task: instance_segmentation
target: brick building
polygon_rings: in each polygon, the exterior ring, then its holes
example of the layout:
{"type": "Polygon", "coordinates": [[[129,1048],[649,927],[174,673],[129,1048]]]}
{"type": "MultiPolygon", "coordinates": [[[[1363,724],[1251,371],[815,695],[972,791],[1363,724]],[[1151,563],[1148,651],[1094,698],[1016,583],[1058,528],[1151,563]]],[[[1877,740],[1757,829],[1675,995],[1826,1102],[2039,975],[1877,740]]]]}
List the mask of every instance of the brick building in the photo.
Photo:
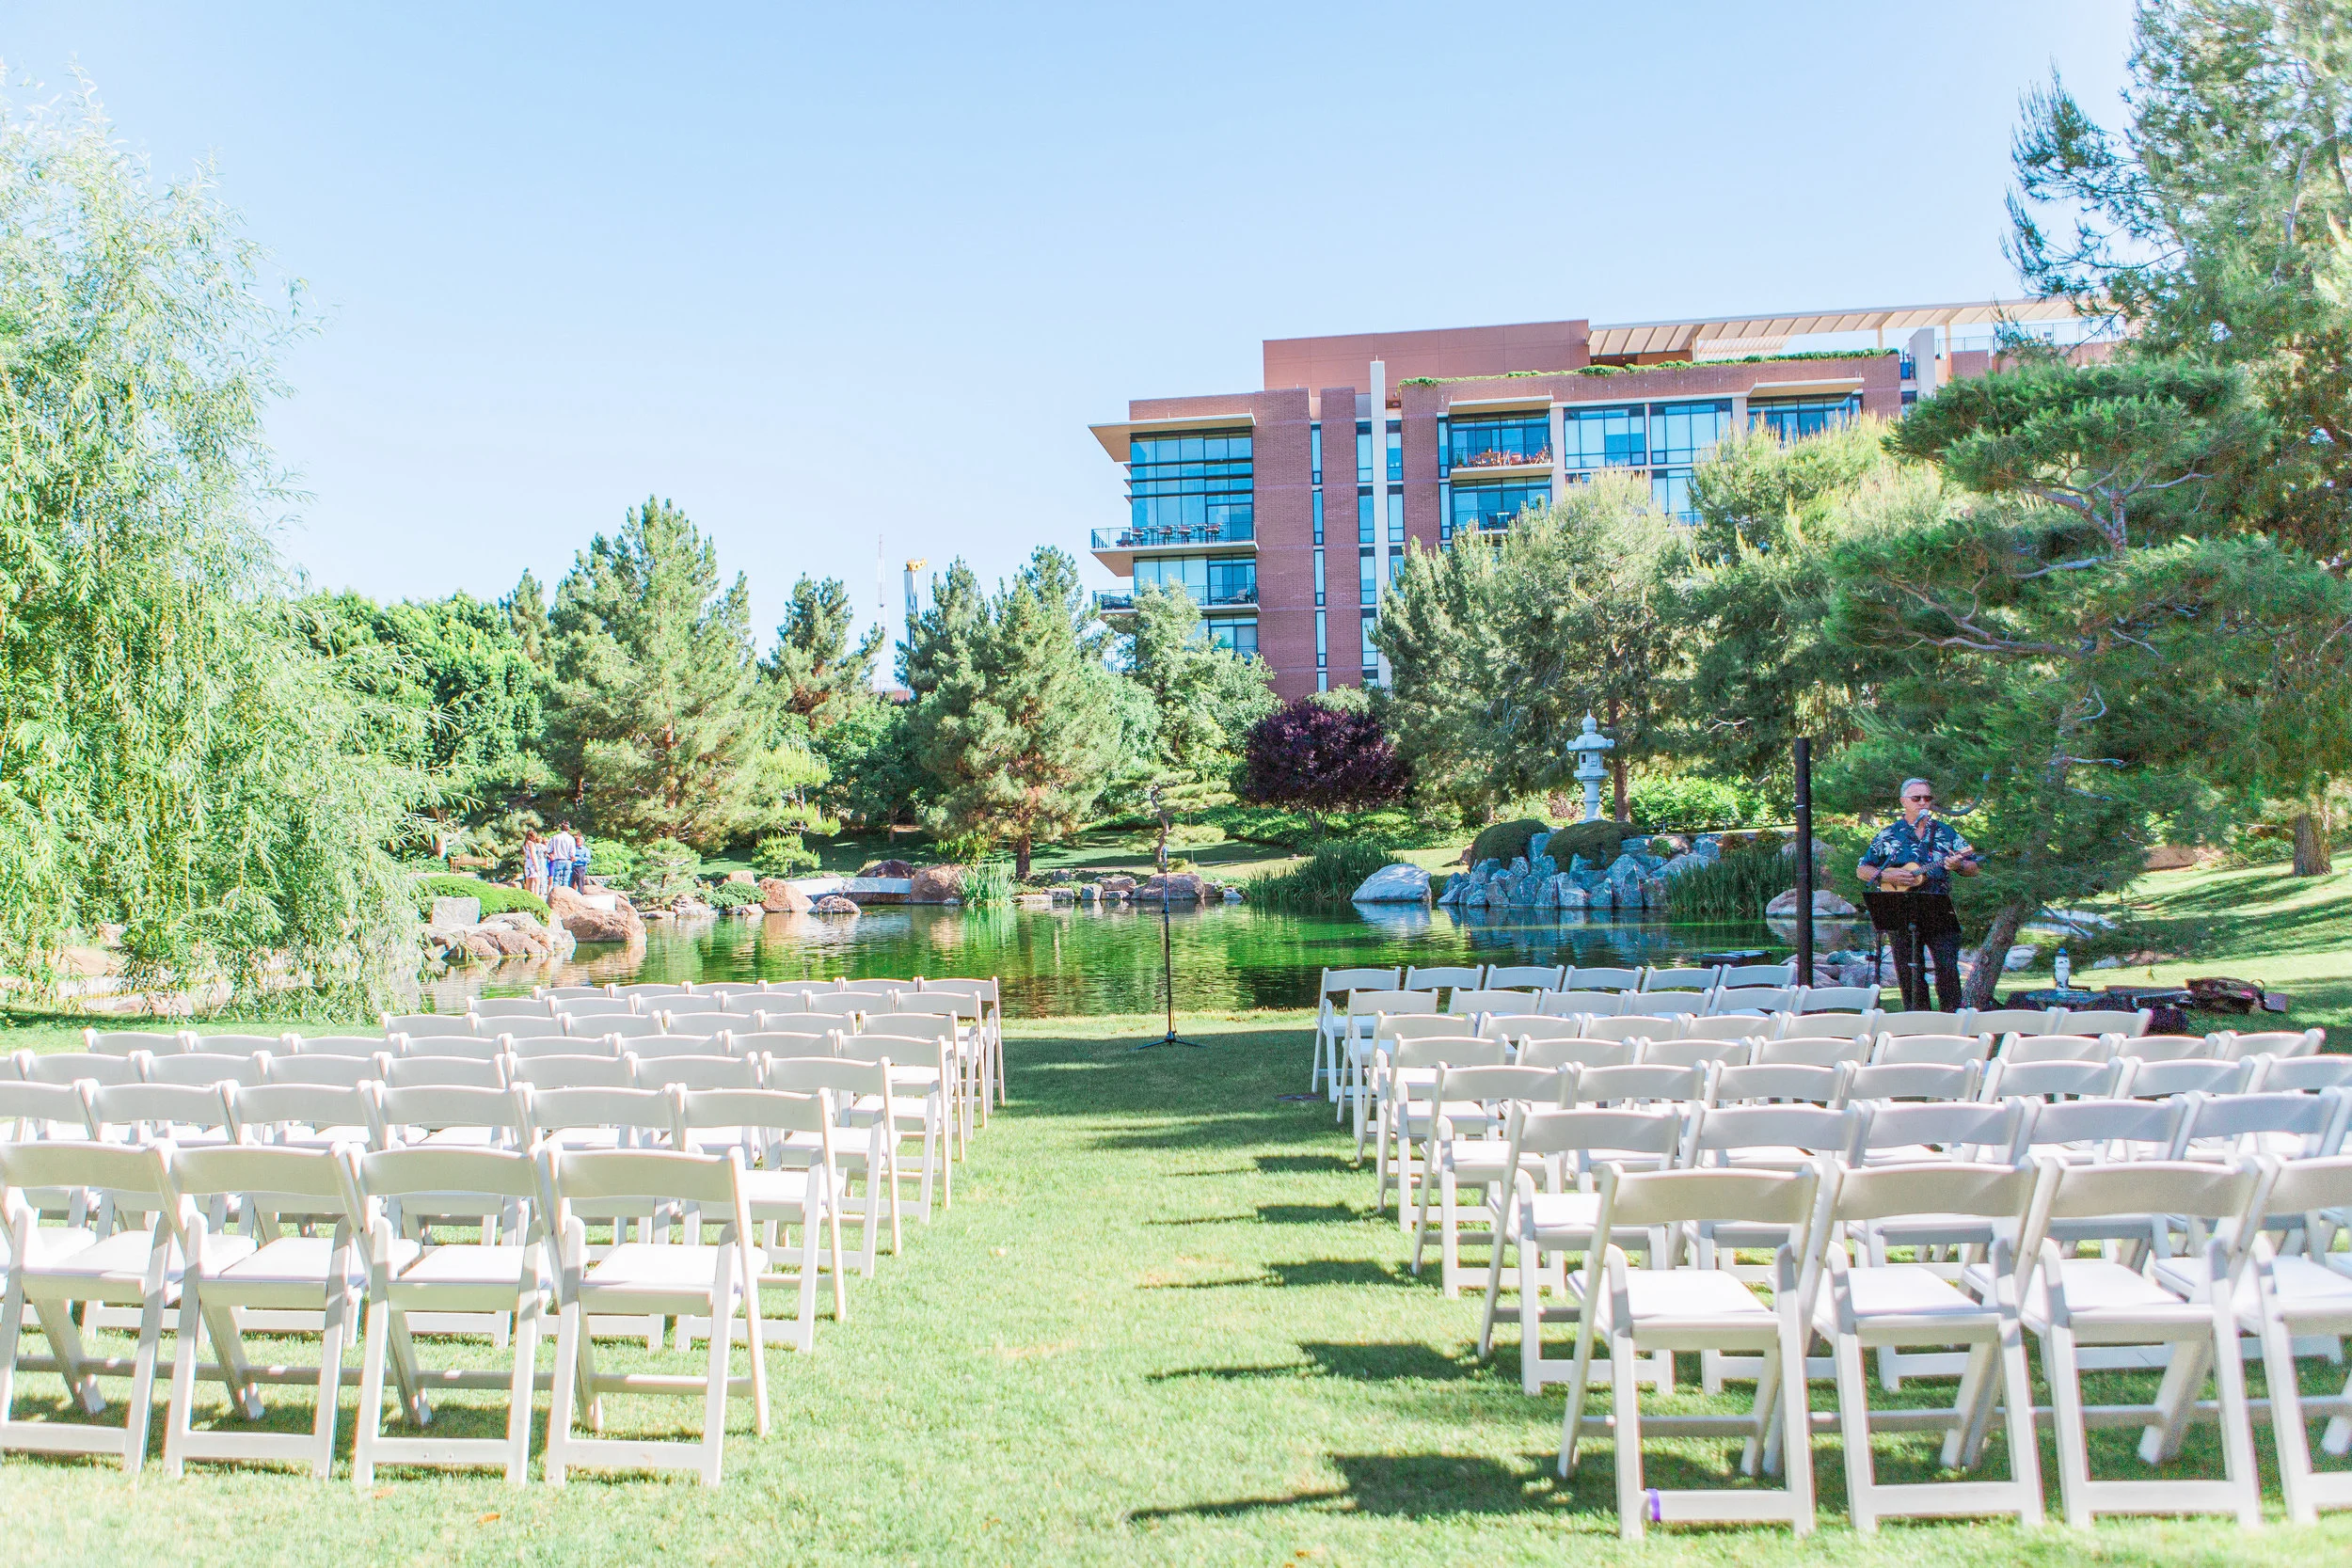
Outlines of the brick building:
{"type": "Polygon", "coordinates": [[[2062,304],[1989,302],[1596,326],[1585,320],[1264,341],[1263,391],[1132,401],[1127,419],[1090,427],[1109,457],[1128,468],[1129,523],[1092,531],[1093,556],[1127,584],[1097,600],[1115,618],[1138,586],[1183,585],[1200,604],[1213,636],[1265,657],[1282,697],[1383,678],[1369,635],[1381,590],[1411,540],[1440,548],[1459,531],[1504,527],[1520,511],[1606,467],[1645,473],[1662,508],[1687,516],[1691,467],[1728,431],[1763,425],[1789,436],[1812,433],[1861,412],[1891,417],[1947,380],[1986,373],[1996,324],[2066,321],[2062,304]],[[1975,347],[1957,328],[1983,328],[1975,347]]]}

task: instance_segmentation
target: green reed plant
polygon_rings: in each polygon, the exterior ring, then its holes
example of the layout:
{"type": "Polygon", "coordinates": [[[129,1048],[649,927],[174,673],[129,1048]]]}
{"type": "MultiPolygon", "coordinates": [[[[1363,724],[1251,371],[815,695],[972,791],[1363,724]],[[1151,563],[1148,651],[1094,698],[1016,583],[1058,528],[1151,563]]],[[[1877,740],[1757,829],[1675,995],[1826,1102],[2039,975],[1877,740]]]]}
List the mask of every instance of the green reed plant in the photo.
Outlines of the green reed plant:
{"type": "Polygon", "coordinates": [[[1296,910],[1344,907],[1360,882],[1384,866],[1402,860],[1383,845],[1359,840],[1326,841],[1315,844],[1307,862],[1287,871],[1259,875],[1245,882],[1245,898],[1251,904],[1266,908],[1296,910]]]}
{"type": "Polygon", "coordinates": [[[1017,891],[1013,862],[1009,856],[998,853],[981,856],[964,877],[962,896],[967,906],[1005,906],[1011,902],[1017,891]]]}
{"type": "Polygon", "coordinates": [[[1770,837],[1727,852],[1716,863],[1673,877],[1667,882],[1670,911],[1679,921],[1761,919],[1770,901],[1794,883],[1794,866],[1783,853],[1781,840],[1770,837]]]}

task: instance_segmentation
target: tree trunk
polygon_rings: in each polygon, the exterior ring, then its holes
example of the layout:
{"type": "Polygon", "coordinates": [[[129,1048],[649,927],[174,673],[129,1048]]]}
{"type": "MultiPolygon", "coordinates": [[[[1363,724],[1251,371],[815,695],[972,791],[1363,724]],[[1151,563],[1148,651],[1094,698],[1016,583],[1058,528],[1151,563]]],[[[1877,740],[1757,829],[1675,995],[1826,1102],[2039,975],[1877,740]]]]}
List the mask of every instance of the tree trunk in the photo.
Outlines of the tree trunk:
{"type": "MultiPolygon", "coordinates": [[[[1613,819],[1620,824],[1630,824],[1627,763],[1621,756],[1612,755],[1610,763],[1613,784],[1613,819]]],[[[1606,702],[1605,720],[1612,736],[1617,735],[1619,728],[1619,703],[1613,696],[1606,702]]]]}
{"type": "Polygon", "coordinates": [[[2033,911],[2029,905],[2012,904],[2000,908],[1992,921],[1979,950],[1979,957],[1963,991],[1963,1006],[1981,1009],[1994,1006],[1996,988],[2004,973],[2004,959],[2018,932],[2033,911]]]}
{"type": "Polygon", "coordinates": [[[1017,838],[1015,847],[1015,875],[1017,880],[1026,881],[1030,875],[1032,861],[1032,838],[1025,832],[1017,838]]]}
{"type": "Polygon", "coordinates": [[[2298,814],[2294,820],[2293,876],[2309,878],[2332,872],[2332,857],[2328,828],[2328,815],[2324,808],[2316,813],[2308,811],[2298,814]]]}

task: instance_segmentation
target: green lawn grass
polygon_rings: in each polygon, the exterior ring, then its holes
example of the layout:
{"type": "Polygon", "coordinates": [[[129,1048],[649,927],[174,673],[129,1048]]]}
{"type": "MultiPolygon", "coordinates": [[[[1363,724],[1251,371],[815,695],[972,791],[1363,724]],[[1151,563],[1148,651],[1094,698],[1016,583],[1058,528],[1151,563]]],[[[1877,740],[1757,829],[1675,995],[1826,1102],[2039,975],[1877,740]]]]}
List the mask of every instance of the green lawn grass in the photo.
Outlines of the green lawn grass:
{"type": "MultiPolygon", "coordinates": [[[[1552,1476],[1562,1399],[1521,1394],[1510,1333],[1491,1366],[1472,1356],[1477,1307],[1413,1277],[1396,1224],[1369,1211],[1373,1181],[1323,1102],[1287,1102],[1306,1077],[1303,1015],[1184,1020],[1207,1049],[1133,1052],[1145,1020],[1016,1022],[1009,1052],[1013,1096],[958,1174],[957,1201],[870,1281],[852,1280],[849,1323],[822,1322],[814,1356],[773,1351],[773,1432],[755,1439],[743,1403],[733,1404],[723,1488],[629,1476],[511,1492],[492,1477],[390,1471],[367,1494],[275,1470],[208,1465],[173,1483],[152,1472],[133,1483],[103,1464],[14,1456],[0,1462],[0,1513],[18,1560],[566,1561],[1497,1562],[2284,1563],[2352,1560],[2352,1517],[2305,1530],[2278,1527],[2246,1536],[2226,1521],[2104,1521],[2090,1536],[1971,1523],[1899,1525],[1868,1541],[1845,1528],[1836,1442],[1817,1446],[1825,1532],[1811,1544],[1765,1528],[1658,1531],[1638,1553],[1616,1544],[1609,1444],[1594,1445],[1573,1484],[1552,1476]]],[[[1725,1474],[1730,1445],[1693,1442],[1653,1449],[1655,1484],[1725,1474]]],[[[687,1429],[691,1402],[614,1400],[613,1425],[650,1433],[687,1429]]],[[[488,1396],[448,1395],[440,1418],[456,1430],[488,1428],[488,1396]]],[[[1884,1438],[1879,1451],[1890,1476],[1919,1473],[1924,1438],[1884,1438]]],[[[277,1424],[308,1424],[298,1390],[268,1393],[277,1424]]],[[[34,1411],[56,1409],[56,1379],[25,1379],[34,1411]]],[[[2102,1460],[2125,1467],[2131,1433],[2102,1433],[2102,1460]]],[[[2210,1436],[2197,1439],[2183,1472],[2213,1473],[2210,1436]]]]}

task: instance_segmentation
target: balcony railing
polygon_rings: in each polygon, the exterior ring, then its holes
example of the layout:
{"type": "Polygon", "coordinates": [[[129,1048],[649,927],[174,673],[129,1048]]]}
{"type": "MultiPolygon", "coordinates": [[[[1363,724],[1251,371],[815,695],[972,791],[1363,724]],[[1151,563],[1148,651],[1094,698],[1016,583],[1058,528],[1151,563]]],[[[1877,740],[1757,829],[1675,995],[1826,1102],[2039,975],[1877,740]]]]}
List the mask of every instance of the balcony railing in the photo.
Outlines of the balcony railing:
{"type": "Polygon", "coordinates": [[[1137,528],[1100,529],[1092,531],[1092,548],[1099,551],[1249,542],[1254,539],[1254,522],[1137,528]]]}
{"type": "Polygon", "coordinates": [[[1552,451],[1548,448],[1532,453],[1497,450],[1488,450],[1454,457],[1450,464],[1454,469],[1534,466],[1538,465],[1548,467],[1552,463],[1552,451]]]}
{"type": "MultiPolygon", "coordinates": [[[[1192,594],[1196,604],[1209,610],[1256,607],[1258,600],[1256,587],[1252,586],[1215,594],[1201,592],[1192,594]]],[[[1093,599],[1095,610],[1099,614],[1132,613],[1136,607],[1136,594],[1132,591],[1096,591],[1093,599]]]]}

